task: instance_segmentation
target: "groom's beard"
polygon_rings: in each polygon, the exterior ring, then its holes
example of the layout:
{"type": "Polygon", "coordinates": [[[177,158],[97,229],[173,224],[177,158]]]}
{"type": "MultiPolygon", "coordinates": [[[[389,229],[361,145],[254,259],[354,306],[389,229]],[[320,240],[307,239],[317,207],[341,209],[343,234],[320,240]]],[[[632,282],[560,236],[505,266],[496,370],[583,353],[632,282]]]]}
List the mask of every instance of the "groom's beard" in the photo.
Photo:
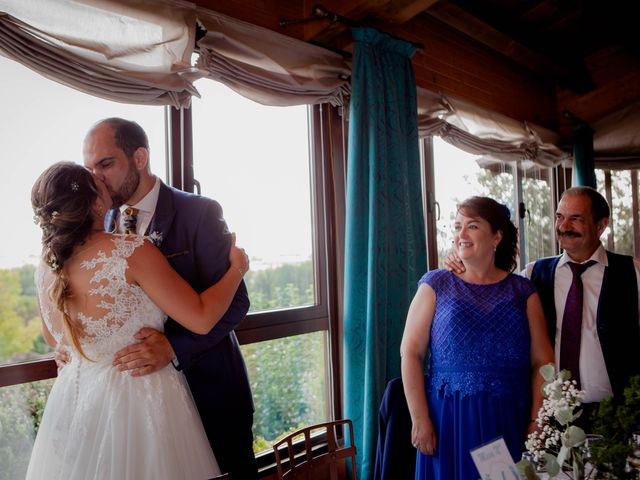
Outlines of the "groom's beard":
{"type": "Polygon", "coordinates": [[[130,166],[128,174],[119,190],[111,192],[113,204],[112,208],[118,208],[127,202],[131,198],[138,187],[140,180],[140,175],[138,171],[130,166]]]}

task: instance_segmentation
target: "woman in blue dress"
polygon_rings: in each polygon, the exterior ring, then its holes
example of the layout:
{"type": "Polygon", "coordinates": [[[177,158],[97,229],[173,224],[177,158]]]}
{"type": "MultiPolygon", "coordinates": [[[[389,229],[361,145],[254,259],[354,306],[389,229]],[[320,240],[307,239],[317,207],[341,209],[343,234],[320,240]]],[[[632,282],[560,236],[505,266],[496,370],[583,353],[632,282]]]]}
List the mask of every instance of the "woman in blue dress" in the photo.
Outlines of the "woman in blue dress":
{"type": "Polygon", "coordinates": [[[527,432],[534,430],[537,412],[542,403],[541,387],[543,380],[538,371],[540,366],[553,362],[553,353],[547,334],[541,305],[532,283],[525,278],[511,273],[516,266],[517,246],[517,230],[510,220],[508,208],[487,197],[471,197],[459,205],[455,225],[455,248],[467,270],[459,275],[445,270],[430,271],[423,276],[409,310],[401,347],[403,384],[412,420],[412,442],[417,449],[416,479],[477,480],[479,476],[469,451],[502,435],[515,461],[520,458],[527,432]],[[423,371],[423,359],[429,351],[429,369],[425,378],[423,371]]]}

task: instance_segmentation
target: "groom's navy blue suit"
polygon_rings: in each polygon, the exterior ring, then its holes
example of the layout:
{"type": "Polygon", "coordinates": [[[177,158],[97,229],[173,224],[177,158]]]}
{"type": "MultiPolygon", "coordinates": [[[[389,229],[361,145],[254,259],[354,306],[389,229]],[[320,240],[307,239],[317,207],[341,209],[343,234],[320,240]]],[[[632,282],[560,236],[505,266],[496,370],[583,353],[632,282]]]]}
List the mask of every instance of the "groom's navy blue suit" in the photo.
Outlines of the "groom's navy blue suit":
{"type": "MultiPolygon", "coordinates": [[[[249,308],[249,300],[245,284],[242,282],[228,310],[216,326],[206,335],[194,334],[171,319],[166,322],[165,333],[173,348],[178,360],[180,369],[184,371],[210,442],[222,471],[232,473],[232,478],[245,479],[256,478],[256,469],[252,446],[253,401],[246,369],[234,330],[244,318],[249,308]]],[[[175,270],[198,292],[202,292],[221,278],[229,267],[230,235],[219,204],[214,200],[174,189],[161,182],[157,206],[147,234],[162,235],[159,247],[175,270]]],[[[115,209],[104,219],[107,230],[113,230],[115,209]]]]}

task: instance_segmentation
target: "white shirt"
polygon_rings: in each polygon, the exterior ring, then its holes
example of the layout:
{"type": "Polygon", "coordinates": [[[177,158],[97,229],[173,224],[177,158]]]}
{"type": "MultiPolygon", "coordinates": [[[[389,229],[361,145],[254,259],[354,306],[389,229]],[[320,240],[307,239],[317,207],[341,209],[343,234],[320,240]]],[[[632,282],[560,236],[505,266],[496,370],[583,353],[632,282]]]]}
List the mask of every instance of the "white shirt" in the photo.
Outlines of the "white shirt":
{"type": "Polygon", "coordinates": [[[124,226],[123,224],[124,218],[123,211],[130,206],[139,210],[137,217],[136,229],[136,233],[140,235],[145,235],[154,215],[159,195],[160,185],[160,181],[157,177],[154,186],[140,201],[133,205],[129,205],[125,204],[120,207],[120,212],[118,224],[118,232],[124,232],[124,226]]]}
{"type": "MultiPolygon", "coordinates": [[[[580,370],[581,387],[586,393],[584,402],[598,402],[613,395],[612,390],[607,372],[604,358],[597,332],[597,310],[605,269],[608,264],[608,259],[604,248],[601,244],[591,257],[586,261],[593,260],[597,262],[583,273],[581,277],[583,285],[583,309],[579,366],[580,370]]],[[[554,350],[556,365],[559,365],[562,324],[562,320],[567,296],[573,277],[571,269],[567,262],[573,261],[565,251],[558,262],[555,273],[554,282],[554,294],[556,313],[556,330],[554,350]]],[[[640,287],[640,263],[634,259],[637,286],[640,287]]],[[[528,264],[521,274],[530,279],[534,262],[528,264]]],[[[614,320],[611,316],[608,321],[614,320]]],[[[640,303],[640,290],[638,296],[640,303]]]]}

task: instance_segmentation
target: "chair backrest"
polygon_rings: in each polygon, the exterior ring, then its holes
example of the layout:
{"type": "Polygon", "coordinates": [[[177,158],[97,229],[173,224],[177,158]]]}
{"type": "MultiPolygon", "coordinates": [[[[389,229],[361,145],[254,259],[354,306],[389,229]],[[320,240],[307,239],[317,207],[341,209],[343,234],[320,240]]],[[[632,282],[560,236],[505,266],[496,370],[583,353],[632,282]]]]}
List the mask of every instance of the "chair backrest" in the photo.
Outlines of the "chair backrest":
{"type": "Polygon", "coordinates": [[[273,445],[276,461],[278,479],[291,480],[320,478],[334,480],[338,480],[340,469],[350,461],[352,474],[351,479],[356,480],[356,449],[353,443],[354,435],[352,421],[347,419],[318,424],[300,429],[290,434],[273,445]],[[312,444],[312,437],[325,434],[326,441],[316,445],[312,444]],[[343,444],[338,443],[339,433],[343,433],[343,444]],[[303,439],[303,443],[293,442],[299,438],[303,439]],[[344,429],[345,425],[348,429],[348,439],[344,429]],[[318,476],[321,471],[327,472],[322,476],[318,476]]]}

